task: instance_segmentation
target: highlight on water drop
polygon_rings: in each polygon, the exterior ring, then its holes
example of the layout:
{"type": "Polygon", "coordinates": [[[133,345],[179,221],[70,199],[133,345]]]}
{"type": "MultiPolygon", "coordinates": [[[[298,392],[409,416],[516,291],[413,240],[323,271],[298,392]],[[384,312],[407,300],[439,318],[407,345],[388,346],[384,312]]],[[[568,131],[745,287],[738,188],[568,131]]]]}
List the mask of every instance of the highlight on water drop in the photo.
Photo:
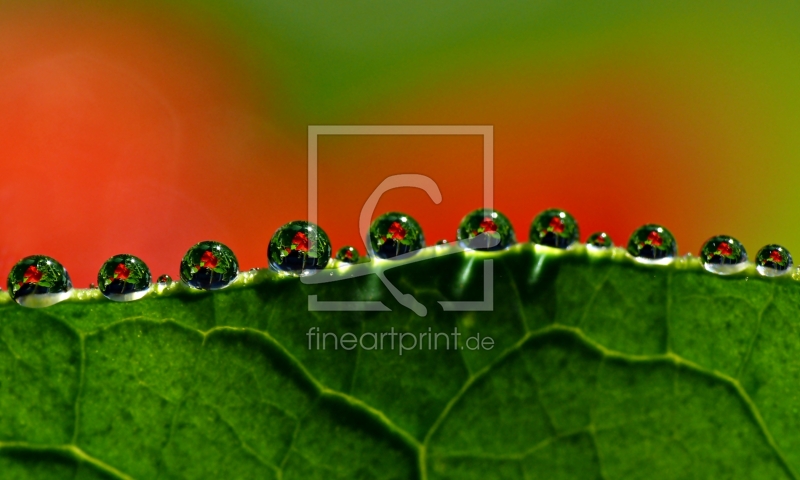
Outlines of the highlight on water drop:
{"type": "Polygon", "coordinates": [[[743,270],[747,267],[748,256],[745,248],[741,242],[734,238],[726,235],[720,235],[709,238],[701,248],[699,256],[704,268],[708,271],[722,275],[728,275],[737,273],[743,270]]]}
{"type": "Polygon", "coordinates": [[[614,245],[612,240],[610,236],[606,233],[601,231],[592,233],[587,239],[585,243],[588,249],[593,250],[602,250],[612,248],[614,245]]]}
{"type": "Polygon", "coordinates": [[[665,265],[672,262],[677,253],[677,243],[674,237],[669,230],[659,225],[653,224],[647,224],[635,230],[628,241],[627,252],[630,256],[640,263],[665,265]]]}
{"type": "Polygon", "coordinates": [[[169,287],[173,282],[173,280],[171,276],[167,274],[162,274],[157,278],[156,283],[159,287],[169,287]]]}
{"type": "Polygon", "coordinates": [[[533,219],[530,230],[530,241],[537,244],[563,249],[569,248],[577,242],[579,237],[579,228],[577,222],[572,215],[565,211],[560,209],[549,209],[540,213],[533,219]]]}
{"type": "Polygon", "coordinates": [[[72,287],[72,282],[66,269],[57,261],[50,257],[42,255],[34,255],[23,258],[12,267],[7,280],[7,288],[12,299],[22,306],[33,308],[40,308],[50,306],[69,298],[72,287]]]}
{"type": "Polygon", "coordinates": [[[351,246],[344,246],[338,250],[336,254],[336,259],[342,262],[351,264],[356,263],[360,260],[360,256],[357,249],[351,246]]]}
{"type": "Polygon", "coordinates": [[[481,208],[468,213],[461,221],[458,227],[456,236],[461,246],[475,250],[492,251],[503,250],[516,243],[516,238],[512,225],[506,216],[495,210],[481,208]]]}
{"type": "Polygon", "coordinates": [[[305,276],[313,274],[322,269],[327,265],[331,257],[331,245],[328,235],[319,227],[306,221],[292,221],[278,228],[273,235],[268,247],[267,256],[270,267],[275,271],[297,276],[305,276]]]}
{"type": "Polygon", "coordinates": [[[191,288],[203,290],[217,290],[225,288],[235,280],[239,273],[239,266],[238,261],[232,250],[225,245],[215,241],[203,241],[190,248],[180,262],[180,279],[191,288]]]}
{"type": "Polygon", "coordinates": [[[108,259],[100,268],[97,278],[99,291],[109,300],[121,302],[139,300],[149,292],[152,279],[150,269],[142,260],[135,256],[128,254],[119,254],[108,259]]]}
{"type": "Polygon", "coordinates": [[[425,241],[422,229],[417,221],[408,215],[400,212],[388,212],[375,219],[370,227],[367,240],[370,256],[376,256],[380,258],[389,259],[405,254],[414,252],[425,247],[425,241]]]}
{"type": "Polygon", "coordinates": [[[785,248],[776,244],[771,244],[765,246],[758,251],[755,262],[757,271],[763,276],[772,277],[783,275],[789,272],[793,265],[793,260],[789,251],[785,248]]]}

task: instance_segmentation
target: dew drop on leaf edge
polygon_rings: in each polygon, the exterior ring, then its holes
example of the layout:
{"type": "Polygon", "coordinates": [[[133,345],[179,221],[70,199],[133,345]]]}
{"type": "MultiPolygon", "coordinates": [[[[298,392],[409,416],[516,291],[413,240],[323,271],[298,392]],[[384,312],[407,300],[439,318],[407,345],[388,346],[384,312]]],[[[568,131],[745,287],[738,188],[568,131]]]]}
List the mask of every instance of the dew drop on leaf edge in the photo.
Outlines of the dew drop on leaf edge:
{"type": "Polygon", "coordinates": [[[191,247],[184,256],[180,264],[180,279],[191,288],[203,290],[217,290],[227,287],[237,278],[239,265],[236,257],[230,248],[223,244],[215,241],[203,241],[191,247]]]}
{"type": "Polygon", "coordinates": [[[667,264],[672,262],[677,253],[677,243],[674,237],[668,229],[656,224],[647,224],[635,230],[632,234],[627,245],[627,253],[637,261],[642,263],[653,264],[667,264]]]}
{"type": "Polygon", "coordinates": [[[275,271],[295,276],[305,276],[313,274],[322,269],[327,265],[331,257],[331,245],[328,235],[318,226],[306,221],[292,221],[277,229],[270,240],[267,251],[267,257],[270,268],[275,271]]]}
{"type": "Polygon", "coordinates": [[[422,229],[418,222],[408,215],[400,212],[388,212],[376,218],[372,223],[368,233],[367,244],[370,250],[370,256],[376,256],[380,258],[389,259],[405,254],[409,254],[425,247],[425,242],[422,229]]]}
{"type": "Polygon", "coordinates": [[[529,236],[532,243],[563,249],[569,248],[578,241],[579,235],[579,228],[577,222],[574,217],[564,210],[558,209],[547,209],[536,215],[531,224],[529,236]]]}
{"type": "Polygon", "coordinates": [[[336,254],[336,259],[342,262],[347,263],[356,263],[360,260],[360,256],[357,249],[351,246],[344,246],[338,250],[336,254]]]}
{"type": "Polygon", "coordinates": [[[150,290],[152,277],[149,267],[138,257],[128,254],[118,254],[108,259],[101,267],[98,273],[97,280],[98,288],[103,295],[110,300],[123,302],[141,299],[150,290]]]}
{"type": "Polygon", "coordinates": [[[595,232],[589,235],[585,243],[589,249],[599,250],[611,248],[614,246],[613,242],[610,236],[606,233],[601,231],[602,232],[595,232]]]}
{"type": "Polygon", "coordinates": [[[42,255],[33,255],[24,258],[15,264],[10,271],[7,282],[8,292],[12,299],[22,306],[36,308],[47,307],[69,298],[72,287],[72,282],[66,269],[57,261],[50,257],[42,255]]]}
{"type": "Polygon", "coordinates": [[[699,256],[704,268],[710,272],[722,275],[728,275],[737,273],[745,269],[747,266],[748,255],[744,246],[741,242],[734,238],[726,235],[720,235],[709,238],[701,248],[699,256]]]}
{"type": "Polygon", "coordinates": [[[793,265],[793,260],[789,251],[785,248],[776,244],[771,244],[765,246],[758,251],[755,261],[757,272],[763,276],[772,277],[779,276],[789,272],[793,265]]]}
{"type": "Polygon", "coordinates": [[[493,251],[503,250],[516,243],[516,237],[512,225],[506,216],[495,210],[480,208],[468,213],[461,221],[456,232],[456,237],[461,246],[474,250],[493,251]]]}

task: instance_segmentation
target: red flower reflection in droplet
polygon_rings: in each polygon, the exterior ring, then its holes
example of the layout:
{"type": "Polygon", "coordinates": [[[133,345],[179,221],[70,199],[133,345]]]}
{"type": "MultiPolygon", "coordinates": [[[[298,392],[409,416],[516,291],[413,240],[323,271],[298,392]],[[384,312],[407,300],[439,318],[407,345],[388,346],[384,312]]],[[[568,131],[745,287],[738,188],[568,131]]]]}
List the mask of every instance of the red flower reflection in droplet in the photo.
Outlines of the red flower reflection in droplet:
{"type": "Polygon", "coordinates": [[[493,220],[489,218],[486,218],[480,223],[478,231],[480,233],[496,233],[497,229],[497,226],[493,220]]]}
{"type": "Polygon", "coordinates": [[[212,269],[216,268],[218,263],[218,259],[210,250],[205,252],[204,252],[200,260],[200,266],[205,268],[212,269]]]}
{"type": "Polygon", "coordinates": [[[308,252],[309,248],[309,244],[307,236],[304,232],[300,231],[295,234],[292,240],[292,246],[291,248],[297,251],[302,252],[308,252]]]}
{"type": "Polygon", "coordinates": [[[731,256],[733,253],[732,249],[729,243],[727,242],[721,242],[717,247],[717,251],[715,252],[719,255],[724,256],[731,256]]]}
{"type": "Polygon", "coordinates": [[[130,270],[126,267],[124,263],[119,263],[114,271],[114,278],[117,280],[124,281],[128,279],[130,274],[130,270]]]}
{"type": "Polygon", "coordinates": [[[555,233],[560,234],[564,232],[565,226],[563,220],[559,216],[555,216],[550,220],[549,225],[549,230],[555,233]]]}
{"type": "Polygon", "coordinates": [[[34,265],[30,265],[23,274],[23,278],[22,282],[19,282],[18,285],[21,286],[26,283],[33,284],[37,283],[42,279],[43,273],[34,265]]]}
{"type": "Polygon", "coordinates": [[[782,256],[780,251],[778,250],[772,250],[770,253],[770,258],[772,262],[780,264],[783,263],[783,256],[782,256]]]}
{"type": "Polygon", "coordinates": [[[398,240],[403,240],[407,233],[405,229],[400,222],[396,221],[389,226],[387,238],[390,238],[398,240]]]}
{"type": "Polygon", "coordinates": [[[647,241],[652,245],[656,247],[660,247],[663,243],[663,240],[660,234],[656,231],[652,231],[648,234],[647,241]]]}

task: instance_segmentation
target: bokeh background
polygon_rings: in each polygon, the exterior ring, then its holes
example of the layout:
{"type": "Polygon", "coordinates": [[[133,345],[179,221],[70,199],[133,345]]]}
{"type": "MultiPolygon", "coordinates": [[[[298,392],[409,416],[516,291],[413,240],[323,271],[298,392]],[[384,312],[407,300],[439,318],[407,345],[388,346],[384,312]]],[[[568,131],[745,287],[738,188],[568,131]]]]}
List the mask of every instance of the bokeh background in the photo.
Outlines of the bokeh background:
{"type": "MultiPolygon", "coordinates": [[[[357,2],[53,2],[0,0],[0,271],[6,272],[20,257],[40,252],[58,258],[70,271],[77,287],[87,286],[105,259],[122,251],[139,255],[155,273],[177,274],[179,260],[188,247],[200,240],[217,239],[234,248],[243,269],[266,265],[266,246],[274,230],[285,222],[306,217],[306,126],[317,124],[493,124],[495,133],[495,207],[509,215],[522,241],[536,212],[551,206],[566,208],[578,218],[584,239],[591,231],[605,229],[619,245],[641,223],[660,222],[675,233],[682,253],[696,253],[707,236],[725,233],[741,238],[752,255],[765,243],[780,243],[800,254],[799,197],[795,179],[800,173],[800,10],[798,2],[415,2],[411,1],[357,2]]],[[[422,191],[402,188],[383,197],[377,212],[400,209],[420,220],[429,242],[454,237],[459,218],[482,203],[481,142],[478,137],[324,137],[320,142],[320,223],[336,245],[353,244],[364,250],[356,226],[362,203],[385,176],[400,173],[423,173],[437,180],[445,200],[434,206],[422,191]]]]}

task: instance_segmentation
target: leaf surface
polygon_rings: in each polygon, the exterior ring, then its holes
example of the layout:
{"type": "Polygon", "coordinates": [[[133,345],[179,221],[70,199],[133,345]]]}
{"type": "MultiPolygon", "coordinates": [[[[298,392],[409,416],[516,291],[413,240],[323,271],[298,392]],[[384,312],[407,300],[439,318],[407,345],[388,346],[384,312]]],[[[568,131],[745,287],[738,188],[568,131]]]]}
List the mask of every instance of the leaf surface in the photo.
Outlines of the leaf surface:
{"type": "Polygon", "coordinates": [[[45,309],[23,309],[4,297],[0,301],[0,469],[3,478],[272,478],[279,479],[424,478],[546,478],[551,479],[796,478],[800,467],[800,360],[800,285],[790,279],[763,279],[750,270],[730,278],[709,274],[692,261],[681,260],[668,267],[634,265],[619,251],[600,254],[519,245],[503,253],[438,255],[433,248],[419,254],[425,261],[400,263],[384,272],[390,282],[428,307],[422,318],[397,302],[375,274],[354,278],[336,271],[342,281],[313,285],[265,272],[243,276],[236,286],[212,293],[193,293],[181,287],[131,303],[114,303],[82,290],[70,300],[45,309]],[[437,301],[482,300],[484,260],[493,260],[493,311],[444,312],[437,301]],[[322,301],[381,300],[392,312],[308,312],[308,294],[322,301]],[[339,349],[317,347],[314,327],[322,334],[363,336],[363,348],[339,349]],[[390,333],[413,333],[423,348],[402,351],[389,347],[390,333]],[[470,350],[467,338],[478,336],[494,341],[491,349],[470,350]],[[436,350],[419,340],[419,333],[440,334],[436,350]],[[385,333],[383,349],[369,347],[385,333]]]}

